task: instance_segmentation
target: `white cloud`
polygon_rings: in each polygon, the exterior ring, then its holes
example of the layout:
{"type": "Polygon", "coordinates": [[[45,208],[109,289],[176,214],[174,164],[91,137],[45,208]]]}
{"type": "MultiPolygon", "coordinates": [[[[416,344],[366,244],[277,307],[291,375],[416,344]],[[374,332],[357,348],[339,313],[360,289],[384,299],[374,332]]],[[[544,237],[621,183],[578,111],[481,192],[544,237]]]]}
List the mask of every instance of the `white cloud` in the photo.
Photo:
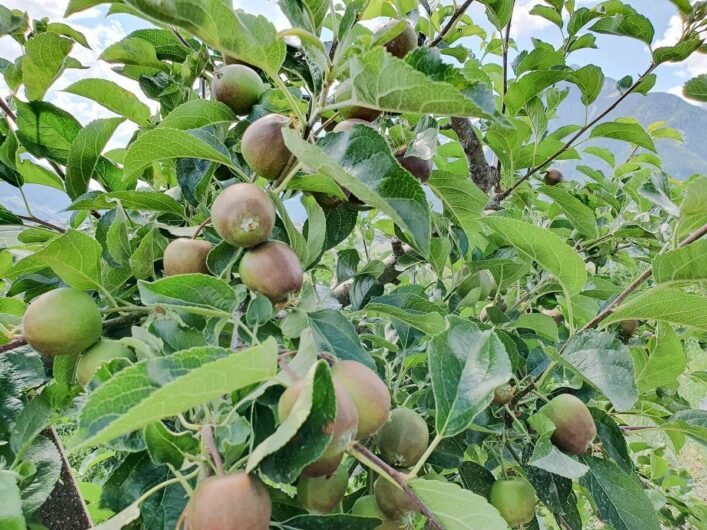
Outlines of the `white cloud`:
{"type": "Polygon", "coordinates": [[[536,5],[541,4],[538,0],[519,0],[515,6],[513,14],[513,19],[511,27],[511,35],[515,38],[522,35],[535,33],[549,27],[553,24],[545,18],[535,15],[530,14],[531,9],[536,5]]]}
{"type": "MultiPolygon", "coordinates": [[[[688,60],[680,63],[665,63],[661,66],[673,69],[675,74],[685,79],[688,79],[707,72],[707,55],[698,53],[694,53],[688,60]]],[[[673,46],[678,42],[683,32],[683,24],[680,15],[673,15],[670,20],[667,28],[663,36],[655,43],[654,48],[660,47],[673,46]]]]}

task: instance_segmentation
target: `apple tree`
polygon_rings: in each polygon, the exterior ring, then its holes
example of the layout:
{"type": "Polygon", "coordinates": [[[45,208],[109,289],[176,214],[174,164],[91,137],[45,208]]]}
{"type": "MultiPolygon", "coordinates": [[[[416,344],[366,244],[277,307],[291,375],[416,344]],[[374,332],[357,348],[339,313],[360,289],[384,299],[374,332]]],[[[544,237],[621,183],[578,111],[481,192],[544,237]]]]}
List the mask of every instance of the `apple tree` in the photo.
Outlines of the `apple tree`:
{"type": "MultiPolygon", "coordinates": [[[[556,26],[557,43],[534,39],[526,50],[513,39],[515,0],[279,0],[290,26],[278,31],[270,19],[233,8],[229,0],[69,0],[65,22],[39,20],[0,5],[0,34],[22,46],[21,57],[0,62],[9,97],[0,99],[0,178],[24,198],[26,185],[51,187],[67,195],[65,223],[42,217],[32,203],[0,205],[0,222],[11,236],[0,255],[0,528],[77,529],[301,530],[587,528],[601,524],[619,530],[707,526],[707,507],[692,490],[698,468],[680,455],[707,442],[705,335],[707,328],[707,175],[677,180],[663,170],[655,141],[681,141],[678,130],[620,113],[624,100],[649,95],[665,62],[677,63],[703,52],[707,2],[666,1],[681,17],[683,30],[675,42],[658,48],[651,17],[621,1],[539,0],[529,13],[556,26]],[[103,50],[100,59],[141,87],[136,94],[107,79],[83,77],[64,90],[104,107],[116,116],[83,123],[47,99],[48,91],[66,70],[83,67],[71,54],[87,38],[71,26],[70,15],[103,4],[111,14],[139,16],[146,26],[103,50]],[[602,36],[619,51],[628,38],[647,48],[650,60],[609,88],[600,64],[577,64],[602,36]],[[580,101],[586,120],[558,125],[565,100],[580,101]],[[118,127],[131,121],[135,132],[124,146],[107,149],[118,127]]],[[[704,74],[686,83],[685,97],[707,100],[704,74]]]]}

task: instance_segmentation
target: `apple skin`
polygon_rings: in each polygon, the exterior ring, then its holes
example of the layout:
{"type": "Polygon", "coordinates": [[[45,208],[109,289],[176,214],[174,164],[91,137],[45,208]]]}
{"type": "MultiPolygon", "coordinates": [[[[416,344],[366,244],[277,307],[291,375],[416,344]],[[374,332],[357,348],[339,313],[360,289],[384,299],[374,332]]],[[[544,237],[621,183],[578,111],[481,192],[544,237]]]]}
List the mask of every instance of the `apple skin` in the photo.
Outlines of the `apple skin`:
{"type": "Polygon", "coordinates": [[[258,102],[267,88],[265,84],[254,70],[248,66],[239,64],[231,64],[222,67],[214,76],[212,84],[212,93],[215,99],[227,105],[235,114],[240,116],[249,114],[253,108],[258,102]]]}
{"type": "MultiPolygon", "coordinates": [[[[373,122],[382,112],[378,110],[364,107],[362,106],[349,106],[347,107],[341,107],[339,110],[340,114],[347,120],[361,120],[367,122],[373,122]]],[[[347,79],[338,86],[335,92],[334,97],[335,102],[344,102],[350,100],[352,96],[353,90],[352,79],[347,79]]]]}
{"type": "Polygon", "coordinates": [[[510,526],[514,528],[530,523],[535,516],[536,498],[535,493],[529,482],[521,478],[511,478],[507,479],[498,479],[492,486],[489,495],[489,502],[495,507],[510,526]]]}
{"type": "Polygon", "coordinates": [[[82,352],[97,342],[102,335],[102,319],[98,308],[92,297],[85,292],[72,288],[60,288],[42,294],[31,302],[23,316],[23,332],[28,344],[39,353],[50,356],[69,355],[82,352]]]}
{"type": "Polygon", "coordinates": [[[541,412],[553,422],[556,428],[551,438],[554,445],[564,452],[573,455],[582,455],[586,453],[597,434],[596,426],[588,408],[581,400],[570,394],[560,394],[552,399],[549,403],[542,408],[541,412]]]}
{"type": "Polygon", "coordinates": [[[346,492],[349,478],[345,467],[340,465],[336,472],[330,476],[314,477],[301,476],[298,482],[297,489],[297,497],[300,503],[309,511],[314,513],[325,514],[330,513],[338,507],[346,492]]]}
{"type": "Polygon", "coordinates": [[[388,419],[391,407],[391,395],[386,385],[374,371],[361,363],[355,361],[345,360],[339,362],[332,367],[332,375],[334,382],[345,390],[352,400],[357,410],[359,422],[356,440],[365,440],[379,430],[388,419]]]}
{"type": "Polygon", "coordinates": [[[413,410],[406,408],[398,408],[391,411],[389,421],[381,427],[376,435],[375,440],[381,452],[382,458],[391,465],[397,467],[410,467],[415,465],[429,447],[429,434],[427,425],[423,418],[413,410]]]}
{"type": "Polygon", "coordinates": [[[117,358],[124,358],[130,360],[134,360],[136,355],[126,346],[119,342],[107,339],[103,339],[81,354],[77,363],[76,370],[76,378],[78,383],[83,387],[87,386],[100,366],[104,363],[117,358]]]}
{"type": "Polygon", "coordinates": [[[302,287],[304,279],[302,266],[297,255],[287,244],[277,241],[268,241],[249,250],[242,258],[239,267],[239,273],[242,281],[249,289],[259,292],[274,302],[280,302],[286,299],[288,295],[299,291],[302,287]]]}
{"type": "Polygon", "coordinates": [[[275,225],[276,213],[275,207],[271,199],[263,189],[253,183],[237,183],[226,188],[215,200],[211,209],[211,216],[213,225],[217,232],[225,241],[234,246],[248,248],[255,246],[266,241],[270,236],[275,225]]]}
{"type": "Polygon", "coordinates": [[[208,274],[209,270],[207,266],[207,257],[213,246],[209,242],[202,240],[194,240],[187,238],[179,238],[169,243],[165,250],[163,258],[164,270],[165,276],[176,276],[176,275],[197,273],[208,274]]]}
{"type": "MultiPolygon", "coordinates": [[[[411,51],[418,47],[418,35],[410,24],[406,22],[404,30],[399,34],[384,44],[384,46],[388,52],[397,57],[402,59],[411,51]]],[[[384,31],[399,22],[398,20],[392,20],[380,26],[377,31],[384,31]]]]}
{"type": "Polygon", "coordinates": [[[291,154],[285,143],[282,128],[290,121],[287,117],[277,114],[268,114],[251,123],[243,134],[241,145],[241,153],[248,164],[256,174],[270,181],[277,180],[288,164],[291,154]]]}
{"type": "Polygon", "coordinates": [[[189,530],[269,530],[272,507],[270,498],[266,489],[259,479],[241,471],[230,475],[209,477],[199,483],[188,505],[186,519],[188,523],[189,530]]]}

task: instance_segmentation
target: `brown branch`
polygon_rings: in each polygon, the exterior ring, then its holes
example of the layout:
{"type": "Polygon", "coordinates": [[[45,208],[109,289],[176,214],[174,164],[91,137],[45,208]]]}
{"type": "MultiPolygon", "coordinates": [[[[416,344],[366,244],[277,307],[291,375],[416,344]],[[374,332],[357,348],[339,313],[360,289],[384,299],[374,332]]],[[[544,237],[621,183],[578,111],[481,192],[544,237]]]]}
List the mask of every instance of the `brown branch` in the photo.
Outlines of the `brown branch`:
{"type": "Polygon", "coordinates": [[[498,170],[490,165],[487,161],[483,150],[483,146],[472,124],[468,118],[452,117],[450,120],[451,127],[456,133],[461,146],[466,156],[470,172],[471,179],[479,188],[488,193],[499,181],[499,174],[498,170]]]}
{"type": "Polygon", "coordinates": [[[429,43],[429,47],[433,47],[440,43],[445,36],[451,31],[458,20],[464,13],[468,7],[472,4],[474,0],[467,0],[455,10],[448,22],[436,38],[435,38],[429,43]]]}
{"type": "Polygon", "coordinates": [[[23,220],[35,223],[51,229],[61,233],[65,233],[65,229],[56,225],[50,223],[42,220],[33,216],[27,216],[15,214],[15,216],[23,220]]]}
{"type": "Polygon", "coordinates": [[[211,217],[209,217],[201,223],[197,228],[197,229],[191,239],[196,239],[201,233],[204,229],[211,221],[211,217]]]}
{"type": "Polygon", "coordinates": [[[0,353],[4,353],[18,348],[27,344],[27,340],[22,337],[6,343],[0,346],[0,353]]]}
{"type": "Polygon", "coordinates": [[[603,112],[583,127],[552,155],[542,163],[532,168],[520,179],[508,189],[499,193],[494,197],[494,201],[498,203],[507,197],[523,183],[536,173],[570,149],[578,139],[614,110],[631,94],[634,92],[647,76],[651,74],[656,67],[656,64],[651,64],[647,70],[638,79],[634,84],[603,112]]]}
{"type": "MultiPolygon", "coordinates": [[[[594,327],[613,313],[614,309],[622,302],[652,275],[653,269],[650,267],[640,275],[602,311],[593,319],[584,326],[580,331],[586,330],[594,327]]],[[[678,249],[686,246],[704,236],[707,232],[707,223],[694,232],[679,244],[678,249]]]]}
{"type": "Polygon", "coordinates": [[[0,107],[10,119],[14,122],[16,122],[16,116],[14,112],[12,111],[3,97],[0,97],[0,107]]]}
{"type": "Polygon", "coordinates": [[[503,89],[502,108],[501,113],[505,114],[506,110],[506,106],[505,97],[507,93],[508,89],[508,58],[510,38],[510,32],[512,23],[512,19],[513,11],[511,11],[511,16],[505,29],[505,35],[503,43],[503,89]]]}
{"type": "MultiPolygon", "coordinates": [[[[403,272],[396,269],[399,258],[404,255],[411,255],[416,253],[412,247],[405,245],[397,238],[391,239],[392,254],[383,260],[384,270],[378,279],[382,285],[394,283],[403,272]]],[[[351,278],[342,282],[332,290],[331,295],[344,307],[349,306],[351,302],[350,295],[350,291],[355,279],[351,278]]]]}
{"type": "Polygon", "coordinates": [[[203,425],[201,431],[204,444],[214,464],[219,475],[224,475],[224,467],[223,462],[215,442],[213,432],[213,426],[209,424],[203,425]]]}
{"type": "Polygon", "coordinates": [[[367,464],[372,464],[385,472],[405,493],[411,500],[419,512],[424,515],[427,519],[429,526],[438,530],[445,530],[441,524],[408,484],[406,476],[390,466],[367,448],[358,442],[354,442],[348,450],[351,455],[367,464]]]}

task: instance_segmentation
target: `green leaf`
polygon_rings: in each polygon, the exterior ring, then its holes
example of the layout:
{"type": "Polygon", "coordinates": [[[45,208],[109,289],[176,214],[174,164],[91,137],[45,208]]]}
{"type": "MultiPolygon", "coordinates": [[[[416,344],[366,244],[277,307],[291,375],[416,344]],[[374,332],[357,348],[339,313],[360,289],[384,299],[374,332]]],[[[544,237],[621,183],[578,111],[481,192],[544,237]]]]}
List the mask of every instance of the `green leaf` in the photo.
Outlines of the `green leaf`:
{"type": "Polygon", "coordinates": [[[379,313],[390,316],[407,324],[431,336],[436,335],[444,331],[446,325],[443,317],[440,313],[415,311],[411,309],[403,309],[392,305],[372,302],[365,306],[366,313],[379,313]]]}
{"type": "Polygon", "coordinates": [[[341,186],[349,190],[361,200],[385,213],[396,223],[411,234],[415,243],[422,253],[426,255],[429,250],[431,228],[429,208],[425,194],[419,182],[399,165],[393,156],[384,138],[371,128],[363,125],[357,125],[349,132],[328,134],[315,145],[305,142],[294,130],[282,129],[286,144],[302,164],[313,168],[318,172],[332,177],[341,186]]]}
{"type": "Polygon", "coordinates": [[[655,320],[674,324],[694,327],[703,331],[707,331],[707,300],[704,296],[697,294],[689,294],[679,289],[671,288],[656,287],[645,291],[630,298],[622,304],[601,324],[606,326],[619,321],[632,319],[645,320],[655,320]]]}
{"type": "Polygon", "coordinates": [[[506,530],[508,526],[496,509],[483,497],[452,483],[436,480],[415,479],[408,483],[423,503],[435,516],[446,530],[468,530],[472,528],[482,528],[486,530],[506,530]]]}
{"type": "Polygon", "coordinates": [[[445,116],[489,117],[494,111],[483,103],[475,101],[463,94],[449,83],[434,80],[414,68],[405,61],[390,54],[382,47],[376,47],[361,56],[355,56],[351,58],[352,100],[347,102],[341,102],[343,107],[355,104],[390,112],[433,114],[445,116]]]}
{"type": "Polygon", "coordinates": [[[707,411],[695,409],[695,410],[687,409],[676,412],[667,421],[659,427],[668,432],[673,431],[688,435],[704,446],[707,446],[707,411]]]}
{"type": "Polygon", "coordinates": [[[90,193],[75,201],[65,209],[72,211],[91,210],[107,210],[115,208],[120,204],[126,209],[133,210],[162,212],[167,213],[172,213],[181,216],[185,215],[182,206],[173,198],[163,193],[150,191],[118,191],[107,193],[90,193]]]}
{"type": "Polygon", "coordinates": [[[226,105],[218,101],[210,100],[196,99],[182,104],[171,111],[157,126],[182,130],[195,129],[218,123],[230,123],[234,121],[236,117],[232,110],[226,105]]]}
{"type": "Polygon", "coordinates": [[[295,516],[283,522],[283,526],[289,529],[296,530],[327,530],[331,529],[342,530],[376,530],[382,521],[376,517],[365,517],[348,514],[338,513],[326,515],[307,514],[295,516]]]}
{"type": "Polygon", "coordinates": [[[96,168],[101,153],[119,125],[123,122],[123,118],[97,119],[91,122],[78,133],[71,147],[67,167],[65,184],[67,193],[71,199],[75,199],[88,191],[88,186],[96,168]]]}
{"type": "Polygon", "coordinates": [[[661,322],[657,325],[654,337],[651,342],[649,350],[650,354],[643,364],[637,370],[636,381],[639,389],[642,394],[651,392],[659,387],[673,385],[686,367],[686,359],[682,344],[670,325],[661,322]]]}
{"type": "Polygon", "coordinates": [[[50,32],[67,37],[72,40],[79,43],[82,46],[87,49],[91,49],[91,48],[84,34],[68,25],[63,23],[52,22],[48,24],[46,28],[48,32],[50,32]]]}
{"type": "Polygon", "coordinates": [[[653,276],[656,282],[660,284],[667,285],[678,283],[686,283],[699,282],[707,280],[707,239],[701,239],[690,244],[682,248],[666,252],[655,257],[653,261],[653,276]]]}
{"type": "Polygon", "coordinates": [[[61,456],[53,442],[45,437],[38,437],[28,449],[24,456],[25,465],[33,466],[36,471],[30,479],[22,482],[22,504],[24,513],[31,514],[37,511],[46,501],[54,489],[60,477],[62,466],[61,456]]]}
{"type": "Polygon", "coordinates": [[[149,125],[151,112],[149,107],[143,103],[131,92],[109,80],[92,78],[86,78],[78,81],[65,88],[64,91],[90,99],[111,111],[126,118],[140,126],[149,125]]]}
{"type": "Polygon", "coordinates": [[[328,352],[343,360],[356,360],[374,369],[375,364],[369,353],[364,350],[357,333],[352,323],[344,317],[342,313],[332,310],[323,310],[315,312],[308,313],[309,323],[320,351],[328,352]]]}
{"type": "Polygon", "coordinates": [[[69,17],[71,15],[91,8],[102,4],[111,0],[70,0],[64,14],[65,17],[69,17]]]}
{"type": "Polygon", "coordinates": [[[178,414],[226,394],[273,377],[277,369],[277,343],[272,337],[261,344],[235,352],[220,347],[199,347],[181,351],[166,357],[158,357],[144,360],[115,374],[89,395],[79,417],[77,431],[71,443],[72,450],[94,446],[148,426],[152,423],[178,414]]]}
{"type": "Polygon", "coordinates": [[[38,157],[53,160],[61,164],[66,164],[72,143],[82,127],[78,121],[67,112],[49,103],[41,101],[33,101],[26,103],[19,100],[14,100],[17,107],[17,137],[25,148],[32,154],[38,157]]]}
{"type": "Polygon", "coordinates": [[[143,280],[153,277],[155,273],[154,263],[162,258],[167,243],[154,227],[145,234],[135,250],[129,257],[128,264],[135,278],[143,280]],[[158,240],[155,241],[156,236],[158,240]]]}
{"type": "Polygon", "coordinates": [[[602,123],[593,128],[589,137],[595,138],[602,137],[624,141],[655,152],[656,150],[653,140],[640,124],[631,122],[612,121],[602,123]]]}
{"type": "Polygon", "coordinates": [[[579,482],[588,489],[594,500],[598,510],[600,518],[616,530],[659,530],[660,528],[653,505],[645,493],[641,484],[638,479],[626,473],[616,465],[606,460],[588,456],[579,459],[589,467],[589,471],[579,482]]]}
{"type": "Polygon", "coordinates": [[[46,393],[42,393],[30,401],[22,410],[17,418],[10,437],[10,446],[14,453],[16,461],[22,461],[24,454],[42,430],[46,429],[52,414],[52,409],[48,401],[46,393]]]}
{"type": "Polygon", "coordinates": [[[626,346],[619,341],[616,337],[609,333],[587,330],[571,337],[565,345],[560,359],[562,363],[580,375],[586,382],[600,390],[611,402],[618,411],[627,411],[634,405],[638,398],[638,391],[635,379],[635,370],[633,360],[626,346]]]}
{"type": "MultiPolygon", "coordinates": [[[[17,483],[17,476],[14,472],[4,469],[0,471],[0,527],[7,530],[26,530],[25,520],[22,511],[22,505],[19,487],[17,483]]],[[[5,8],[0,5],[0,10],[5,8]]]]}
{"type": "Polygon", "coordinates": [[[684,61],[690,57],[694,52],[698,50],[703,43],[698,34],[693,34],[685,39],[680,41],[677,45],[673,46],[656,48],[653,52],[653,56],[655,64],[661,64],[665,62],[671,62],[676,63],[684,61]]]}
{"type": "Polygon", "coordinates": [[[573,225],[582,235],[593,238],[597,238],[597,226],[596,217],[594,211],[578,199],[563,189],[555,186],[550,186],[544,185],[539,188],[540,192],[549,197],[557,204],[573,225]]]}
{"type": "Polygon", "coordinates": [[[526,313],[520,315],[517,320],[510,323],[506,326],[509,329],[529,329],[546,338],[556,343],[559,341],[557,324],[553,318],[539,313],[526,313]]]}
{"type": "Polygon", "coordinates": [[[260,443],[251,453],[248,460],[246,470],[250,472],[260,465],[263,472],[272,480],[289,484],[298,477],[304,468],[322,455],[327,448],[332,438],[332,432],[325,427],[336,418],[336,402],[330,369],[325,361],[318,361],[307,373],[300,393],[289,415],[278,427],[274,433],[260,443]]]}
{"type": "Polygon", "coordinates": [[[147,67],[168,72],[169,68],[167,64],[158,59],[156,53],[154,46],[145,40],[135,37],[127,37],[122,40],[106,48],[101,54],[99,58],[108,63],[121,64],[147,67]]]}
{"type": "Polygon", "coordinates": [[[101,285],[100,264],[100,259],[102,252],[100,244],[92,237],[84,233],[72,229],[51,241],[43,248],[32,255],[32,259],[43,263],[48,266],[67,284],[72,287],[83,290],[99,290],[101,285]]]}
{"type": "Polygon", "coordinates": [[[284,204],[278,195],[274,193],[270,193],[270,196],[283,223],[287,236],[289,245],[297,255],[301,262],[306,263],[308,259],[308,251],[306,241],[304,237],[299,231],[292,221],[288,211],[284,204]]]}
{"type": "Polygon", "coordinates": [[[22,62],[23,80],[25,87],[26,97],[30,100],[41,100],[48,89],[61,74],[64,68],[65,59],[71,50],[73,44],[71,40],[64,38],[57,34],[48,32],[37,34],[28,40],[22,62]]]}
{"type": "Polygon", "coordinates": [[[655,30],[650,20],[644,16],[637,13],[632,9],[628,12],[620,13],[610,17],[602,18],[593,25],[589,30],[599,33],[631,37],[640,40],[650,46],[654,36],[655,30]]]}
{"type": "Polygon", "coordinates": [[[239,9],[234,10],[230,2],[222,0],[196,0],[180,3],[156,3],[151,0],[126,0],[126,4],[136,9],[152,20],[162,25],[173,25],[186,30],[193,35],[201,39],[208,45],[229,56],[239,59],[248,64],[260,67],[272,77],[277,74],[285,58],[285,42],[278,37],[276,28],[266,17],[250,15],[239,9]]]}
{"type": "Polygon", "coordinates": [[[307,213],[307,223],[306,238],[307,258],[305,262],[305,270],[308,269],[316,263],[322,253],[323,248],[326,236],[326,218],[323,210],[319,205],[314,197],[310,195],[303,195],[301,201],[307,213]]]}
{"type": "Polygon", "coordinates": [[[479,220],[488,201],[488,196],[468,178],[462,175],[435,170],[427,183],[444,204],[446,213],[460,226],[472,241],[476,240],[481,227],[479,220]]]}
{"type": "Polygon", "coordinates": [[[148,452],[152,461],[156,464],[171,464],[176,469],[181,469],[186,454],[192,454],[199,450],[199,442],[190,432],[174,433],[167,429],[161,421],[158,421],[145,427],[143,434],[148,452]]]}
{"type": "Polygon", "coordinates": [[[491,330],[482,331],[477,324],[452,316],[449,321],[449,329],[433,338],[428,349],[430,372],[437,411],[435,418],[437,432],[443,436],[450,437],[466,430],[476,416],[491,403],[495,389],[509,380],[512,374],[510,361],[503,344],[496,334],[491,330]]]}
{"type": "Polygon", "coordinates": [[[37,184],[52,187],[63,192],[64,190],[64,181],[54,172],[29,160],[22,160],[18,160],[17,170],[23,178],[26,184],[37,184]]]}
{"type": "Polygon", "coordinates": [[[549,230],[523,221],[499,216],[485,217],[483,221],[495,232],[504,238],[522,254],[531,260],[536,262],[553,275],[570,295],[579,293],[585,286],[587,278],[584,262],[577,252],[558,236],[549,230]]]}
{"type": "Polygon", "coordinates": [[[553,474],[570,479],[575,480],[585,475],[588,470],[587,466],[578,462],[569,456],[563,453],[553,445],[550,438],[552,433],[550,432],[542,435],[538,438],[530,458],[528,464],[553,474]]]}
{"type": "Polygon", "coordinates": [[[147,305],[158,304],[196,308],[215,311],[214,316],[221,316],[228,319],[236,308],[237,300],[236,293],[226,281],[203,274],[184,274],[165,278],[153,282],[139,281],[138,288],[142,302],[147,305]]]}
{"type": "Polygon", "coordinates": [[[224,145],[213,136],[166,127],[162,127],[142,133],[128,148],[125,160],[125,179],[133,181],[152,163],[168,159],[183,158],[193,158],[209,160],[229,166],[234,167],[230,157],[224,145]]]}
{"type": "Polygon", "coordinates": [[[683,89],[683,94],[688,98],[698,101],[707,102],[707,74],[702,74],[686,82],[683,89]]]}

